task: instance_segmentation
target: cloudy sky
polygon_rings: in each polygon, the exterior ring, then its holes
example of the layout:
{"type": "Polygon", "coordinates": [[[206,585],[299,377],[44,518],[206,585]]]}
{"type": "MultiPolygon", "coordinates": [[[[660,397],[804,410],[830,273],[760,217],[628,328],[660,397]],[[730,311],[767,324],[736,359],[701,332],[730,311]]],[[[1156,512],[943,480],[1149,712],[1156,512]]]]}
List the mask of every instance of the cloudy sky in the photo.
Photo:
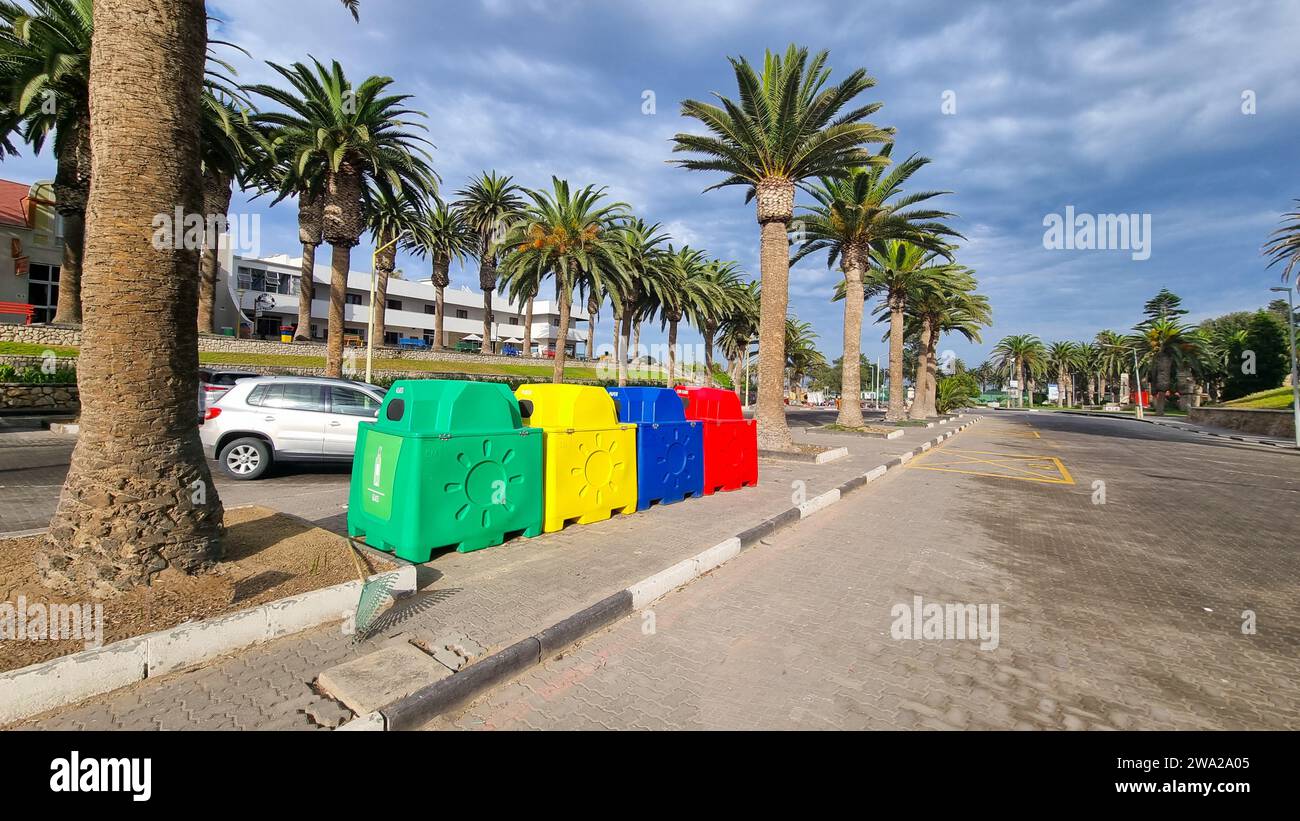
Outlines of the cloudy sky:
{"type": "MultiPolygon", "coordinates": [[[[736,94],[727,55],[761,56],[792,41],[829,52],[838,77],[862,65],[878,80],[868,96],[885,104],[874,122],[898,129],[896,154],[920,153],[933,159],[914,184],[954,192],[944,200],[968,239],[958,259],[975,268],[996,315],[980,346],[950,339],[943,344],[974,364],[1004,334],[1030,332],[1047,339],[1090,337],[1100,327],[1127,329],[1138,319],[1142,302],[1164,286],[1182,295],[1193,319],[1263,305],[1279,272],[1267,270],[1258,250],[1300,189],[1296,126],[1300,121],[1300,2],[1176,2],[1097,0],[996,2],[693,0],[586,2],[582,0],[363,0],[359,26],[332,0],[208,0],[216,36],[240,43],[255,59],[233,58],[246,82],[272,78],[262,60],[339,59],[350,76],[390,75],[425,113],[445,192],[455,192],[472,173],[493,168],[536,188],[557,174],[576,184],[602,184],[642,216],[663,223],[676,239],[739,262],[756,277],[758,227],[740,189],[701,193],[714,180],[667,165],[672,134],[697,127],[677,114],[681,99],[736,94]],[[1044,218],[1069,206],[1080,214],[1119,213],[1151,215],[1150,257],[1136,261],[1128,250],[1045,249],[1044,218]],[[642,113],[646,91],[654,94],[655,113],[642,113]]],[[[842,309],[828,300],[838,274],[811,258],[792,272],[792,312],[816,324],[825,353],[839,355],[842,309]]],[[[235,208],[262,214],[262,251],[296,253],[295,209],[237,202],[235,208]]],[[[48,157],[6,160],[2,175],[25,181],[53,175],[48,157]]],[[[877,327],[867,327],[864,347],[872,356],[883,351],[877,327]]],[[[425,264],[409,258],[401,263],[410,278],[426,278],[425,264]]],[[[473,272],[453,272],[458,283],[474,283],[473,272]]],[[[353,257],[361,269],[369,252],[363,246],[353,257]]]]}

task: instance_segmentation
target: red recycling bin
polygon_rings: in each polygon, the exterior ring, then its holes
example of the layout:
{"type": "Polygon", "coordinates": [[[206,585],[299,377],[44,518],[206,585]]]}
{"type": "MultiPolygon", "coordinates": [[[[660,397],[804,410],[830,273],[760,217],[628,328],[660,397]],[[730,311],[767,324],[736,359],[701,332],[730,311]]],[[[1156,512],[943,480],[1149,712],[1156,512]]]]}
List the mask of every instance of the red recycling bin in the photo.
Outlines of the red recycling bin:
{"type": "Polygon", "coordinates": [[[729,491],[756,485],[758,480],[758,454],[756,421],[744,419],[738,396],[732,391],[714,388],[678,386],[676,392],[684,402],[686,419],[703,422],[704,478],[703,494],[710,495],[720,490],[729,491]]]}

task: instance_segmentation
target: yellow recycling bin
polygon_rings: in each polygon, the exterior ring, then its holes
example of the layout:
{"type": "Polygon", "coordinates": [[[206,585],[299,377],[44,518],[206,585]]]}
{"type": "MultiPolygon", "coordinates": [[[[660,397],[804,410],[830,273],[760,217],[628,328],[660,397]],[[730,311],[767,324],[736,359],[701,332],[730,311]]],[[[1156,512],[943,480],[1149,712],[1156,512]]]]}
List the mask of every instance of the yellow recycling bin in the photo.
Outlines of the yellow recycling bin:
{"type": "Polygon", "coordinates": [[[521,385],[516,392],[527,427],[540,428],[544,431],[544,532],[559,531],[570,522],[585,524],[604,520],[616,513],[633,513],[637,508],[636,425],[619,423],[615,405],[609,394],[602,387],[558,384],[521,385]]]}

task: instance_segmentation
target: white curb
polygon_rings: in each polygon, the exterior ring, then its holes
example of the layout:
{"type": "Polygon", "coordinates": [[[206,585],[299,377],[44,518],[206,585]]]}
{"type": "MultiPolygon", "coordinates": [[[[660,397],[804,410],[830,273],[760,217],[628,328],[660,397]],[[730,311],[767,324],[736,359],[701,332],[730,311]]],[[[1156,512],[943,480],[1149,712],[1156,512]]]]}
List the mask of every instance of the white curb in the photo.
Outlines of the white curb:
{"type": "Polygon", "coordinates": [[[800,515],[801,520],[805,519],[836,502],[841,498],[841,494],[838,488],[826,492],[818,496],[799,505],[800,515]]]}

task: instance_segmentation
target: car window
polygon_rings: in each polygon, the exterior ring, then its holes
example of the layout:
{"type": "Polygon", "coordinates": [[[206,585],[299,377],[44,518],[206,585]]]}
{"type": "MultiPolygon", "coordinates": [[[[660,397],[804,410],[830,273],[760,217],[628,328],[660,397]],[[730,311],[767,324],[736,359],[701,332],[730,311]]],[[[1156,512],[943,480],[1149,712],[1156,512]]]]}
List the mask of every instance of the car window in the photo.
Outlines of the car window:
{"type": "Polygon", "coordinates": [[[253,406],[261,406],[267,393],[271,386],[263,384],[254,387],[250,392],[246,400],[246,404],[253,406]]]}
{"type": "Polygon", "coordinates": [[[244,373],[217,373],[209,376],[207,380],[212,384],[224,386],[234,386],[238,380],[257,376],[256,374],[244,373]]]}
{"type": "Polygon", "coordinates": [[[291,410],[298,410],[324,412],[326,408],[321,396],[320,386],[308,384],[283,384],[269,386],[267,391],[261,403],[263,407],[291,410]]]}
{"type": "Polygon", "coordinates": [[[351,389],[331,386],[330,391],[332,413],[375,418],[377,416],[380,403],[368,395],[351,389]]]}

